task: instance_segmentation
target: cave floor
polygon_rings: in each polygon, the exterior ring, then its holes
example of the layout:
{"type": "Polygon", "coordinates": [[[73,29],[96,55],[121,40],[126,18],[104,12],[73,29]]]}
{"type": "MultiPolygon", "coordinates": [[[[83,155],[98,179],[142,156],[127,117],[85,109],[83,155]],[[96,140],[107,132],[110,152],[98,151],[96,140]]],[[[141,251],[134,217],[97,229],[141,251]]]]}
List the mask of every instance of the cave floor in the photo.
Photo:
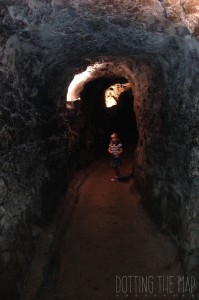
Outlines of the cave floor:
{"type": "Polygon", "coordinates": [[[78,201],[69,224],[63,236],[63,245],[59,252],[59,262],[55,276],[48,280],[45,287],[40,292],[36,299],[49,300],[101,300],[124,299],[191,299],[191,295],[176,295],[179,287],[177,281],[183,272],[177,249],[168,237],[160,232],[154,225],[141,204],[141,198],[135,187],[133,177],[127,180],[131,172],[131,152],[124,153],[122,171],[127,178],[121,182],[113,182],[109,179],[113,176],[113,171],[110,167],[109,159],[105,158],[99,161],[92,170],[80,188],[78,201]],[[136,285],[142,281],[149,283],[145,288],[140,286],[140,291],[136,285]],[[123,277],[123,284],[120,286],[122,276],[134,276],[133,277],[123,277]],[[169,279],[173,282],[168,289],[169,279]],[[125,281],[128,278],[128,283],[126,288],[125,281]],[[163,293],[163,282],[165,289],[163,293]]]}

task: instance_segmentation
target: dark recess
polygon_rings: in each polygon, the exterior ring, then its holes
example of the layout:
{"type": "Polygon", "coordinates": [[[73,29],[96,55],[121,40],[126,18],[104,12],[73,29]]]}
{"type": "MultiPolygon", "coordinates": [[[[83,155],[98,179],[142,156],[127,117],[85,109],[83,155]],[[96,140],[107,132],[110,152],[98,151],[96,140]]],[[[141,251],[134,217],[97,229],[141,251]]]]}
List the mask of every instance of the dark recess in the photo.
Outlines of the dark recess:
{"type": "Polygon", "coordinates": [[[99,78],[90,82],[86,84],[80,96],[82,100],[82,111],[84,118],[84,127],[81,136],[81,144],[88,143],[88,139],[91,139],[91,148],[93,154],[97,156],[101,153],[105,154],[109,141],[109,137],[112,132],[118,132],[122,142],[126,145],[136,145],[138,141],[138,131],[137,127],[135,114],[133,108],[133,93],[131,89],[128,90],[122,93],[120,96],[118,105],[110,108],[106,108],[105,104],[104,93],[106,89],[113,85],[117,83],[124,83],[128,82],[126,78],[114,77],[112,78],[99,78]]]}

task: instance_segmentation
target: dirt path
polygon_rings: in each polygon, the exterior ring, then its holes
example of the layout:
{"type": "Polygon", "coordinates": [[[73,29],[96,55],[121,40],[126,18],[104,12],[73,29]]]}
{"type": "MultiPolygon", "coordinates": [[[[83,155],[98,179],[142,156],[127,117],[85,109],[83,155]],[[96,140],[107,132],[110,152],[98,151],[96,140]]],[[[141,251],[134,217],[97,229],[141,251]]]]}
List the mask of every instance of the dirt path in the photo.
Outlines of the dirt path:
{"type": "MultiPolygon", "coordinates": [[[[125,182],[111,182],[112,172],[107,159],[102,159],[81,187],[79,199],[71,221],[66,231],[63,245],[60,255],[60,262],[56,277],[50,283],[49,279],[45,289],[41,291],[39,298],[43,300],[102,300],[125,299],[179,299],[173,291],[177,289],[177,279],[183,274],[176,248],[167,237],[158,232],[142,207],[140,201],[140,197],[135,188],[132,178],[125,182]],[[168,288],[167,283],[169,279],[175,283],[168,288]],[[163,291],[163,281],[165,290],[163,291]]],[[[127,177],[131,171],[131,153],[125,155],[122,172],[127,177]]],[[[182,299],[192,299],[186,296],[182,299]]]]}

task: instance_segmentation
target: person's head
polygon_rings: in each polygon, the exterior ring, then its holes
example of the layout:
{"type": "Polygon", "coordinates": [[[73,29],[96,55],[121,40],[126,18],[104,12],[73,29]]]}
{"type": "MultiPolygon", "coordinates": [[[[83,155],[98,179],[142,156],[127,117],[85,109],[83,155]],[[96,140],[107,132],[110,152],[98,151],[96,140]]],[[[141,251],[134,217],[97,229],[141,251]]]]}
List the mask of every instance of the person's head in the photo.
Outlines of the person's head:
{"type": "Polygon", "coordinates": [[[115,143],[119,141],[119,138],[117,133],[112,133],[111,136],[111,142],[115,143]]]}

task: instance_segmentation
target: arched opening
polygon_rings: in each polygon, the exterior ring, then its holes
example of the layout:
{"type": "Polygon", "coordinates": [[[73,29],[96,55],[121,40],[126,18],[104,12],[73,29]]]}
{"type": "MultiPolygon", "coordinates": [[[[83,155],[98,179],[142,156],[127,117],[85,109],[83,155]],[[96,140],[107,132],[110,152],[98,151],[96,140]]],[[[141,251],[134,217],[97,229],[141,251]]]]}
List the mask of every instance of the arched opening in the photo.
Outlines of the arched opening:
{"type": "Polygon", "coordinates": [[[135,148],[138,143],[139,137],[136,115],[134,108],[136,109],[136,101],[138,101],[138,88],[136,76],[129,68],[128,64],[123,62],[106,62],[95,64],[87,67],[85,71],[74,76],[73,80],[69,85],[66,97],[66,106],[71,119],[69,117],[70,127],[70,134],[69,138],[71,142],[70,144],[72,151],[77,157],[76,161],[78,166],[82,167],[89,161],[94,158],[106,153],[111,133],[116,132],[118,133],[122,142],[127,147],[129,144],[135,148]]]}

